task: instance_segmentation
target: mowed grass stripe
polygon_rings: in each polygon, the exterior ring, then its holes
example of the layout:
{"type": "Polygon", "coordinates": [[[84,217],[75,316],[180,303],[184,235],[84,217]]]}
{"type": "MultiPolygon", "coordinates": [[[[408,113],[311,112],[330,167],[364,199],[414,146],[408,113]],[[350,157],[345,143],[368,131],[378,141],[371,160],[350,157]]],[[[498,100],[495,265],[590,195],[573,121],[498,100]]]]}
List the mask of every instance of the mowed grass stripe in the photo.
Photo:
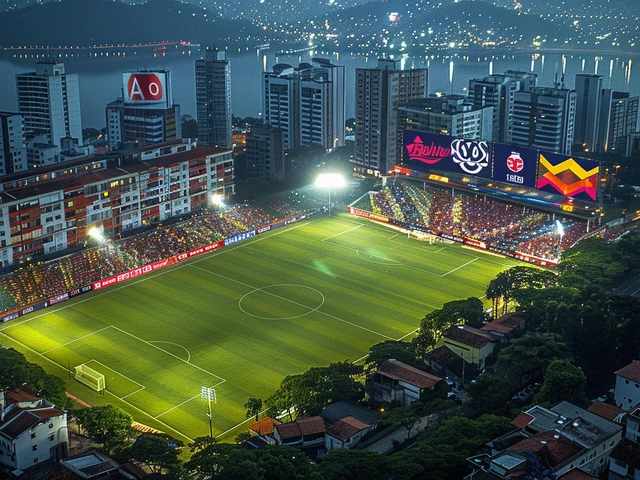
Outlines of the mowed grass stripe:
{"type": "MultiPolygon", "coordinates": [[[[244,421],[244,404],[248,396],[266,398],[274,391],[284,376],[301,373],[313,366],[361,358],[372,345],[388,337],[400,338],[415,330],[424,314],[453,299],[482,295],[490,278],[512,261],[461,250],[455,246],[428,245],[364,220],[342,216],[314,219],[263,235],[149,277],[81,297],[82,301],[71,301],[48,314],[39,314],[2,332],[27,346],[26,355],[66,380],[66,365],[95,360],[118,373],[110,374],[116,395],[101,397],[76,381],[67,381],[68,390],[93,404],[109,401],[129,409],[141,421],[173,434],[172,428],[190,438],[208,434],[207,406],[198,399],[199,388],[226,380],[215,387],[219,397],[213,413],[214,435],[244,421]],[[27,348],[46,353],[47,362],[27,348]],[[366,258],[369,251],[379,258],[366,258]],[[117,380],[117,374],[130,380],[117,380]]],[[[14,346],[11,339],[2,342],[14,346]]]]}

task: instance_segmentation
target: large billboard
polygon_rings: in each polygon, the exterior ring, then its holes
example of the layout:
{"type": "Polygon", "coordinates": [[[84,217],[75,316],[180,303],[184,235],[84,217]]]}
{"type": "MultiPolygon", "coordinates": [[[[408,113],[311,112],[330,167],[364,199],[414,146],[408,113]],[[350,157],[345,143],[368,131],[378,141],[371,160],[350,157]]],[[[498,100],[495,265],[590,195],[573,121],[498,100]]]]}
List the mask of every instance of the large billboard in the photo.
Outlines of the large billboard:
{"type": "Polygon", "coordinates": [[[441,170],[448,171],[464,175],[473,175],[491,179],[492,173],[490,143],[486,141],[460,139],[447,135],[442,135],[406,129],[403,133],[403,162],[405,167],[421,171],[441,170]]]}
{"type": "Polygon", "coordinates": [[[538,150],[512,145],[493,143],[493,179],[496,181],[509,183],[528,187],[532,188],[536,188],[538,167],[538,150]]]}
{"type": "Polygon", "coordinates": [[[595,161],[558,154],[540,151],[537,187],[540,190],[562,195],[585,201],[597,202],[600,164],[595,161]]]}
{"type": "Polygon", "coordinates": [[[125,72],[123,75],[123,81],[124,103],[127,105],[145,108],[169,108],[170,94],[168,90],[170,87],[167,72],[155,71],[157,72],[125,72]]]}

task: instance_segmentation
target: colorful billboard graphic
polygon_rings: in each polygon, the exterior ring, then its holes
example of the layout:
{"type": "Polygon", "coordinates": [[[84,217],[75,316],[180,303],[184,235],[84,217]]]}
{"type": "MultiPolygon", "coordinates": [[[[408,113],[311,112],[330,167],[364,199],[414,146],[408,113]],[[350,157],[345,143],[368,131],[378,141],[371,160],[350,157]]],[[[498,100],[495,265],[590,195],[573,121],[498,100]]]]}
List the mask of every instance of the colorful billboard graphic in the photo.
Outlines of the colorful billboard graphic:
{"type": "Polygon", "coordinates": [[[528,187],[535,188],[537,183],[538,161],[538,150],[512,145],[493,143],[493,179],[500,182],[504,182],[528,187]]]}
{"type": "Polygon", "coordinates": [[[403,136],[403,155],[405,167],[422,171],[443,170],[461,174],[474,175],[486,178],[492,178],[490,143],[486,141],[460,139],[447,135],[442,135],[405,129],[403,136]]]}
{"type": "Polygon", "coordinates": [[[167,91],[167,72],[130,72],[123,74],[124,103],[128,105],[144,106],[145,105],[153,105],[153,108],[162,108],[167,105],[168,92],[167,91]]]}
{"type": "Polygon", "coordinates": [[[586,201],[597,201],[597,197],[599,181],[599,162],[580,158],[569,157],[565,155],[550,153],[540,151],[537,189],[586,201]]]}

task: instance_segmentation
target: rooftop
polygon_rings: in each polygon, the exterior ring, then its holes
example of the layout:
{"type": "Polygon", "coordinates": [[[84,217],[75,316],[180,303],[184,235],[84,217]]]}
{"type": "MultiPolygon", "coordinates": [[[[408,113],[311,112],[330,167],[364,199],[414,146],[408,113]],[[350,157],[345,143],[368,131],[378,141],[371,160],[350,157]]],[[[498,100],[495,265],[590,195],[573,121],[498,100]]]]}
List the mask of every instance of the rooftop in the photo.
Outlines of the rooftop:
{"type": "Polygon", "coordinates": [[[281,424],[281,422],[272,418],[268,416],[266,416],[261,419],[250,426],[249,429],[259,435],[273,435],[275,426],[281,424]]]}
{"type": "Polygon", "coordinates": [[[435,363],[460,379],[463,377],[463,363],[464,365],[464,375],[467,380],[470,379],[476,378],[480,373],[479,369],[465,360],[454,352],[447,346],[444,345],[429,352],[424,356],[425,360],[429,360],[435,362],[435,363]]]}
{"type": "Polygon", "coordinates": [[[529,414],[525,412],[520,412],[520,414],[510,423],[513,425],[518,428],[523,429],[530,423],[534,420],[534,417],[529,414]]]}
{"type": "Polygon", "coordinates": [[[499,318],[486,324],[479,329],[488,332],[494,332],[506,334],[519,327],[528,319],[528,313],[520,312],[506,314],[499,318]]]}
{"type": "Polygon", "coordinates": [[[640,383],[640,360],[633,360],[632,363],[613,373],[619,376],[626,378],[637,383],[640,383]]]}
{"type": "Polygon", "coordinates": [[[422,389],[432,389],[435,385],[437,383],[442,380],[441,378],[410,366],[394,359],[389,359],[382,364],[378,369],[378,373],[388,377],[402,381],[422,389]]]}
{"type": "Polygon", "coordinates": [[[624,463],[630,467],[640,470],[640,445],[626,438],[622,438],[620,442],[616,446],[610,453],[611,458],[620,462],[624,463]]]}
{"type": "Polygon", "coordinates": [[[589,480],[597,478],[577,468],[573,468],[566,473],[557,478],[559,480],[589,480]]]}
{"type": "Polygon", "coordinates": [[[346,418],[339,420],[327,429],[326,433],[334,437],[344,441],[347,440],[357,433],[368,428],[370,426],[359,421],[352,417],[346,417],[346,418]]]}
{"type": "Polygon", "coordinates": [[[491,342],[497,342],[499,338],[489,333],[467,325],[460,325],[458,326],[454,326],[448,329],[444,334],[444,339],[453,341],[476,348],[481,348],[491,342]]]}
{"type": "Polygon", "coordinates": [[[365,424],[369,425],[373,425],[377,423],[379,417],[378,413],[355,404],[345,401],[342,401],[333,403],[326,407],[320,415],[327,424],[333,424],[339,420],[348,417],[352,417],[365,424]]]}
{"type": "Polygon", "coordinates": [[[556,433],[552,430],[550,431],[540,432],[524,440],[509,448],[508,451],[517,452],[524,452],[529,451],[534,453],[542,463],[554,469],[559,467],[571,460],[585,450],[564,436],[556,433]]]}
{"type": "Polygon", "coordinates": [[[624,411],[616,406],[603,402],[594,402],[588,407],[587,411],[611,421],[615,421],[615,418],[624,413],[624,411]]]}

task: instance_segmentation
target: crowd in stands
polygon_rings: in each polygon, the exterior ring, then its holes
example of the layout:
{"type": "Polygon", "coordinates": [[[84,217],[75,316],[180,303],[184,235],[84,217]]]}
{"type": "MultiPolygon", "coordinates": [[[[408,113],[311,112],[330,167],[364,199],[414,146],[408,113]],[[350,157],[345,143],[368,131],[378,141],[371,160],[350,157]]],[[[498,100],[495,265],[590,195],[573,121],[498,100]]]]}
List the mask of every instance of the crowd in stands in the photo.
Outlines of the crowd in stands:
{"type": "MultiPolygon", "coordinates": [[[[371,211],[404,223],[424,226],[437,234],[446,234],[480,240],[490,245],[513,253],[517,252],[547,260],[556,261],[558,257],[558,248],[560,241],[555,219],[559,219],[563,225],[564,231],[561,242],[561,250],[567,250],[588,232],[586,222],[568,218],[561,218],[550,213],[540,211],[524,206],[507,203],[482,196],[458,192],[453,196],[449,190],[426,186],[421,188],[408,184],[398,183],[384,188],[381,192],[370,193],[368,201],[371,211]]],[[[624,228],[603,228],[601,236],[609,241],[618,237],[624,232],[624,228]]]]}
{"type": "Polygon", "coordinates": [[[0,313],[17,307],[29,305],[91,284],[97,281],[141,266],[213,243],[217,241],[273,222],[277,220],[303,211],[302,205],[293,206],[284,200],[264,207],[246,205],[228,208],[214,213],[208,212],[194,216],[185,221],[168,225],[161,225],[152,230],[122,239],[109,242],[99,247],[91,248],[39,265],[29,266],[0,277],[0,313]]]}

